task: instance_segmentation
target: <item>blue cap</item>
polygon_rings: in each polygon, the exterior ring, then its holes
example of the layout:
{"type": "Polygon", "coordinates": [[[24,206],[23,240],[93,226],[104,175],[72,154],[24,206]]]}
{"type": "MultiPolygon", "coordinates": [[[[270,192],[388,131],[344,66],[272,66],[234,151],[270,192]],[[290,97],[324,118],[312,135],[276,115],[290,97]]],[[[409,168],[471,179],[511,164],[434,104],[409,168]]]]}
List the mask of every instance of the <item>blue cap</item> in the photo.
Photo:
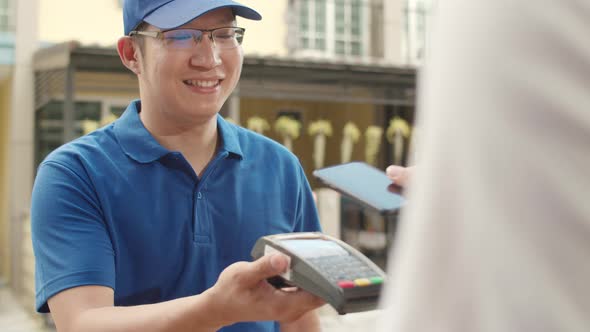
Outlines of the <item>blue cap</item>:
{"type": "Polygon", "coordinates": [[[210,11],[221,8],[230,7],[233,11],[235,15],[254,20],[259,20],[263,17],[253,9],[231,0],[125,0],[123,9],[124,25],[124,32],[126,36],[139,25],[143,21],[162,29],[172,29],[181,26],[202,15],[210,11]]]}

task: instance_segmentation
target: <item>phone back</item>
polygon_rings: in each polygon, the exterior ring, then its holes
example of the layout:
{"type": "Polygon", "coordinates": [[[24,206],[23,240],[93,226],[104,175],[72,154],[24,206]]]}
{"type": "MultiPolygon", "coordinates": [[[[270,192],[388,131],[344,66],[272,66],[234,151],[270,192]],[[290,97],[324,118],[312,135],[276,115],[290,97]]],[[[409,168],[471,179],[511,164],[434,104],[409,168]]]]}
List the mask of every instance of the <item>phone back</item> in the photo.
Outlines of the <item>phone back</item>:
{"type": "Polygon", "coordinates": [[[393,183],[384,172],[364,162],[353,162],[319,169],[314,171],[313,175],[330,188],[334,189],[356,200],[365,205],[377,210],[382,214],[391,214],[396,212],[405,204],[405,200],[401,194],[401,188],[393,183]]]}

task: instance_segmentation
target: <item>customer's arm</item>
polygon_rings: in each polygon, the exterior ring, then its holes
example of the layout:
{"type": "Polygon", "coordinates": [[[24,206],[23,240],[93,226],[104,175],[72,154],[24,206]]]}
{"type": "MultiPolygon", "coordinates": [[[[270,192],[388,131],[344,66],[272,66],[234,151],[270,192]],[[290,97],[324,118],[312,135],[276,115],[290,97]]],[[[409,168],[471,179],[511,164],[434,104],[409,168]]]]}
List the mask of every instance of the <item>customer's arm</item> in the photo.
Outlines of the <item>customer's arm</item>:
{"type": "Polygon", "coordinates": [[[389,265],[390,277],[383,295],[385,302],[379,331],[467,331],[490,332],[553,331],[586,332],[590,325],[590,271],[587,255],[590,250],[590,207],[586,202],[590,186],[588,145],[590,141],[590,46],[583,39],[590,27],[590,2],[586,0],[541,1],[509,0],[485,1],[450,0],[438,2],[432,40],[421,77],[418,117],[421,133],[416,154],[420,169],[409,189],[407,206],[401,217],[389,265]]]}
{"type": "Polygon", "coordinates": [[[254,262],[240,262],[232,265],[222,272],[216,285],[199,295],[169,301],[155,304],[125,307],[115,307],[113,289],[101,286],[86,286],[72,288],[61,292],[49,299],[49,306],[59,332],[85,331],[90,332],[140,331],[144,332],[155,331],[215,331],[224,326],[243,321],[254,321],[275,320],[285,324],[296,321],[310,311],[322,305],[323,301],[303,291],[287,292],[276,289],[266,282],[266,278],[283,272],[287,265],[286,259],[278,254],[264,257],[254,262]]]}

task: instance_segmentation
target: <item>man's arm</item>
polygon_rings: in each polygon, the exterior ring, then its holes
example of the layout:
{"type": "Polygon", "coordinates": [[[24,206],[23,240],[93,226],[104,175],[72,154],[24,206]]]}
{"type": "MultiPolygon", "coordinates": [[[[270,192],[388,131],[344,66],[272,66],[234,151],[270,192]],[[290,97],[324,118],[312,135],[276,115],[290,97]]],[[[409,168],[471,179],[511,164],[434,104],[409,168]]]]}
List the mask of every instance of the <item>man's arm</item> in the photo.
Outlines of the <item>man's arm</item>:
{"type": "Polygon", "coordinates": [[[113,307],[114,295],[112,289],[104,286],[83,286],[69,289],[61,292],[49,299],[48,303],[54,320],[59,332],[88,331],[130,331],[215,331],[220,328],[221,322],[217,322],[208,317],[207,305],[210,300],[205,294],[197,296],[182,298],[157,304],[125,307],[113,307]]]}
{"type": "MultiPolygon", "coordinates": [[[[85,331],[89,332],[148,331],[216,331],[222,327],[237,322],[275,320],[284,325],[298,320],[310,311],[324,304],[322,300],[304,291],[286,292],[276,289],[266,282],[266,278],[283,272],[288,264],[286,258],[281,255],[264,256],[255,262],[239,262],[231,265],[222,272],[217,283],[213,287],[199,295],[148,305],[124,307],[115,307],[113,289],[101,286],[86,286],[72,288],[61,292],[49,299],[49,306],[59,332],[85,331]]],[[[306,322],[310,318],[303,318],[301,322],[306,322]]]]}

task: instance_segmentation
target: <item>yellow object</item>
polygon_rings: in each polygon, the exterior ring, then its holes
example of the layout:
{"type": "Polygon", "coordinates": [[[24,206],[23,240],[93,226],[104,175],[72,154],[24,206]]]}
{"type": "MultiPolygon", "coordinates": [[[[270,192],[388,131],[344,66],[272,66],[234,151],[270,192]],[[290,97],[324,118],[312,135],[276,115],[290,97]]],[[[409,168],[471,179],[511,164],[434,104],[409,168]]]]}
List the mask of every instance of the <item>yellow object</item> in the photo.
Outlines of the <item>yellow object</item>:
{"type": "Polygon", "coordinates": [[[82,120],[81,123],[83,135],[89,134],[90,133],[113,122],[119,118],[115,114],[109,113],[110,114],[99,121],[89,120],[82,120]]]}
{"type": "Polygon", "coordinates": [[[380,148],[382,133],[383,135],[383,128],[376,126],[369,126],[365,133],[366,144],[365,151],[365,156],[366,162],[372,165],[376,165],[376,158],[380,148]]]}
{"type": "Polygon", "coordinates": [[[324,164],[326,141],[326,137],[332,136],[332,127],[331,123],[325,120],[318,120],[313,122],[312,122],[308,128],[309,135],[314,136],[314,143],[313,158],[315,170],[316,169],[322,168],[324,164]]]}
{"type": "Polygon", "coordinates": [[[313,122],[309,125],[308,130],[309,135],[314,136],[318,134],[322,134],[326,136],[332,136],[332,126],[330,122],[325,120],[318,120],[313,122]]]}
{"type": "Polygon", "coordinates": [[[394,141],[395,134],[398,130],[401,133],[403,137],[408,138],[410,135],[410,127],[406,121],[399,117],[395,117],[394,119],[390,120],[390,123],[386,133],[387,140],[393,145],[394,141]]]}
{"type": "Polygon", "coordinates": [[[247,122],[247,128],[256,132],[260,134],[263,134],[266,130],[270,129],[270,126],[267,120],[263,118],[256,116],[252,117],[250,117],[247,122]]]}
{"type": "Polygon", "coordinates": [[[362,279],[358,279],[354,280],[354,284],[357,286],[367,286],[372,284],[370,280],[365,278],[360,278],[362,279]]]}
{"type": "Polygon", "coordinates": [[[300,122],[290,117],[286,116],[280,116],[276,121],[274,125],[275,130],[283,139],[283,144],[289,151],[293,151],[292,145],[292,141],[297,138],[298,138],[300,134],[301,126],[300,122]]]}
{"type": "Polygon", "coordinates": [[[229,123],[233,124],[238,125],[238,124],[233,118],[229,117],[224,117],[225,121],[227,121],[229,123]]]}
{"type": "Polygon", "coordinates": [[[366,131],[365,134],[367,140],[370,141],[380,141],[381,137],[383,133],[383,129],[381,127],[375,126],[369,126],[366,131]]]}
{"type": "Polygon", "coordinates": [[[352,122],[347,122],[344,127],[343,132],[343,133],[345,137],[349,137],[351,138],[353,143],[359,142],[358,141],[360,137],[360,131],[356,125],[352,122]]]}
{"type": "Polygon", "coordinates": [[[98,121],[90,120],[82,120],[81,123],[83,135],[89,134],[90,133],[98,129],[99,127],[99,123],[98,121]]]}
{"type": "Polygon", "coordinates": [[[102,119],[101,118],[100,127],[102,127],[113,122],[119,118],[115,115],[111,113],[108,114],[110,115],[108,115],[102,119]]]}
{"type": "Polygon", "coordinates": [[[345,163],[350,162],[352,154],[353,146],[359,140],[360,136],[360,131],[356,125],[352,122],[347,122],[344,127],[343,132],[343,138],[341,144],[341,163],[345,163]]]}
{"type": "Polygon", "coordinates": [[[275,131],[284,137],[290,137],[291,139],[295,139],[299,137],[301,128],[300,122],[290,117],[286,116],[280,116],[276,121],[274,125],[275,131]]]}

